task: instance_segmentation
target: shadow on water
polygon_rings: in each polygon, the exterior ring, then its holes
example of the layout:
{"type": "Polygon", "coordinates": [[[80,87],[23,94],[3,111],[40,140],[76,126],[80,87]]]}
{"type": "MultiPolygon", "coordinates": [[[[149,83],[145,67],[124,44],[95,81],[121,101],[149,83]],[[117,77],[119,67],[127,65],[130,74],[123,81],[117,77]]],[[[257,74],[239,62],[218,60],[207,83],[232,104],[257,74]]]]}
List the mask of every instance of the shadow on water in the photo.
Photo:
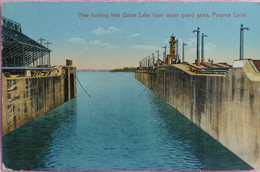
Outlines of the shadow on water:
{"type": "Polygon", "coordinates": [[[17,170],[23,169],[24,170],[228,170],[251,169],[250,167],[183,116],[170,106],[156,96],[147,89],[141,96],[137,96],[144,90],[144,86],[134,80],[134,74],[101,72],[79,72],[77,75],[83,85],[91,94],[91,98],[85,94],[81,88],[77,88],[77,98],[59,107],[34,121],[3,137],[3,161],[6,167],[17,170]]]}
{"type": "Polygon", "coordinates": [[[44,168],[45,165],[44,160],[49,153],[53,143],[54,138],[53,133],[58,130],[62,127],[66,131],[62,131],[68,135],[74,135],[74,127],[66,128],[62,126],[73,126],[76,120],[76,98],[67,103],[51,111],[37,119],[29,123],[7,135],[3,137],[3,162],[7,168],[15,170],[29,170],[33,169],[44,168]]]}
{"type": "Polygon", "coordinates": [[[254,169],[226,148],[205,132],[199,128],[190,121],[180,113],[162,100],[158,97],[154,95],[152,99],[152,102],[154,106],[154,110],[158,111],[158,115],[162,122],[162,127],[167,129],[168,133],[168,136],[178,140],[184,144],[188,144],[189,146],[185,145],[184,147],[193,155],[203,164],[200,168],[203,170],[250,170],[254,169]],[[185,143],[182,142],[185,141],[185,143]]]}

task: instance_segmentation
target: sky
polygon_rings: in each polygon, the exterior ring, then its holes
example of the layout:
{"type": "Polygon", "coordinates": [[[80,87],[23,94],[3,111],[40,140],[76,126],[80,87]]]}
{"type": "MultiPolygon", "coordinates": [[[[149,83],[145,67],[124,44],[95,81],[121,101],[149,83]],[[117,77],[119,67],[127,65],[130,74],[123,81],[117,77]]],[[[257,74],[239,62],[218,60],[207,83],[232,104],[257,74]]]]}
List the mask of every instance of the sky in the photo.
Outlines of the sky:
{"type": "Polygon", "coordinates": [[[173,33],[179,41],[179,54],[182,58],[182,42],[186,42],[185,51],[185,61],[193,63],[196,57],[196,35],[193,31],[200,27],[200,35],[204,32],[208,37],[204,39],[205,49],[204,54],[205,60],[212,59],[216,62],[227,62],[233,65],[233,61],[239,59],[240,24],[244,24],[245,27],[249,27],[249,31],[244,30],[244,58],[260,59],[260,3],[252,2],[7,2],[2,4],[2,16],[9,18],[21,24],[23,33],[36,41],[41,37],[51,42],[51,65],[64,65],[66,59],[73,59],[73,65],[80,69],[110,69],[126,67],[138,67],[139,61],[158,50],[162,59],[164,50],[162,47],[167,46],[167,54],[169,54],[169,38],[173,33]],[[217,17],[212,13],[221,14],[230,14],[230,17],[217,17]],[[92,17],[92,13],[108,15],[108,17],[92,17]],[[169,14],[178,14],[178,17],[170,18],[166,16],[169,14]],[[136,17],[125,17],[124,14],[136,14],[136,17]],[[208,14],[209,17],[205,17],[197,18],[199,14],[208,14]],[[163,14],[163,17],[153,17],[153,13],[159,14],[163,14]],[[150,17],[138,17],[145,13],[150,15],[150,17]],[[121,17],[110,17],[116,13],[121,17]]]}

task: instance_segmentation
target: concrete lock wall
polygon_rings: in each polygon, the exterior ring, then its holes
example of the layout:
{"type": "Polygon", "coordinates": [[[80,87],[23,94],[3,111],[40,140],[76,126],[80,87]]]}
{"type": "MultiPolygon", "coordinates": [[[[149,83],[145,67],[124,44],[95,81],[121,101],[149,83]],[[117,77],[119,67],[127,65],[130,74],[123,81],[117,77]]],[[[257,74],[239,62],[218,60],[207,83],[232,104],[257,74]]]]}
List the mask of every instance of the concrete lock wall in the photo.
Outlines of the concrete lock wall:
{"type": "Polygon", "coordinates": [[[253,72],[248,63],[242,68],[233,68],[227,72],[226,76],[205,76],[191,75],[175,67],[171,66],[163,67],[155,69],[137,70],[136,73],[136,79],[138,80],[151,90],[157,95],[177,110],[199,127],[210,135],[238,156],[254,168],[256,169],[260,169],[260,98],[260,75],[253,72]]]}
{"type": "Polygon", "coordinates": [[[75,97],[76,97],[76,69],[72,67],[63,67],[59,69],[59,72],[54,76],[25,77],[14,77],[6,78],[4,74],[2,74],[2,134],[5,135],[50,111],[58,106],[75,97]]]}

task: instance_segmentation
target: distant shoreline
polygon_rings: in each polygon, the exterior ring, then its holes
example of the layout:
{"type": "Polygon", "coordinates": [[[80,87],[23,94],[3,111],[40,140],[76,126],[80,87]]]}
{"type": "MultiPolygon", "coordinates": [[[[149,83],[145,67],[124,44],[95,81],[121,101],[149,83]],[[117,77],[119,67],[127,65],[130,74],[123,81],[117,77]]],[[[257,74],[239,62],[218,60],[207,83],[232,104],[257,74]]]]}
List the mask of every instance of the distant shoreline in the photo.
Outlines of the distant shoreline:
{"type": "Polygon", "coordinates": [[[88,69],[80,69],[76,71],[79,72],[109,72],[112,70],[106,69],[102,70],[88,69]]]}
{"type": "Polygon", "coordinates": [[[122,68],[118,69],[116,69],[109,71],[112,72],[135,72],[136,70],[136,68],[132,67],[128,68],[130,67],[123,67],[125,68],[120,69],[122,68]]]}
{"type": "Polygon", "coordinates": [[[78,69],[77,72],[135,72],[136,68],[132,67],[128,68],[130,67],[123,67],[125,68],[113,69],[78,69]]]}

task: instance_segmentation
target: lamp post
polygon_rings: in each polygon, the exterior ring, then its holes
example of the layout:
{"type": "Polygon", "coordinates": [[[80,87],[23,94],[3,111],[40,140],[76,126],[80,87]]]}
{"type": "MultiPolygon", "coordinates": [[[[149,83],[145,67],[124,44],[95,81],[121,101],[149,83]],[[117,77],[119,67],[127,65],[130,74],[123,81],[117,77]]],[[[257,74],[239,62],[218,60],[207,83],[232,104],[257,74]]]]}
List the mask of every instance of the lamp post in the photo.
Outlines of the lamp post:
{"type": "Polygon", "coordinates": [[[202,34],[201,47],[201,63],[204,63],[204,37],[207,37],[207,34],[206,36],[203,32],[202,34]]]}
{"type": "Polygon", "coordinates": [[[244,58],[244,30],[249,30],[249,28],[247,27],[243,27],[243,24],[241,24],[240,31],[240,60],[243,60],[244,58]]]}
{"type": "Polygon", "coordinates": [[[164,55],[163,58],[163,62],[166,63],[167,63],[166,60],[166,48],[168,47],[165,46],[163,47],[161,47],[165,49],[164,55]]]}
{"type": "Polygon", "coordinates": [[[179,59],[178,54],[178,39],[175,41],[176,45],[176,64],[177,64],[179,59]]]}
{"type": "Polygon", "coordinates": [[[182,49],[183,53],[182,51],[182,60],[184,63],[184,46],[187,45],[187,44],[183,42],[182,49]]]}
{"type": "Polygon", "coordinates": [[[197,30],[193,30],[193,34],[195,32],[197,32],[197,65],[199,66],[200,65],[199,58],[199,37],[200,29],[198,26],[197,30]]]}

